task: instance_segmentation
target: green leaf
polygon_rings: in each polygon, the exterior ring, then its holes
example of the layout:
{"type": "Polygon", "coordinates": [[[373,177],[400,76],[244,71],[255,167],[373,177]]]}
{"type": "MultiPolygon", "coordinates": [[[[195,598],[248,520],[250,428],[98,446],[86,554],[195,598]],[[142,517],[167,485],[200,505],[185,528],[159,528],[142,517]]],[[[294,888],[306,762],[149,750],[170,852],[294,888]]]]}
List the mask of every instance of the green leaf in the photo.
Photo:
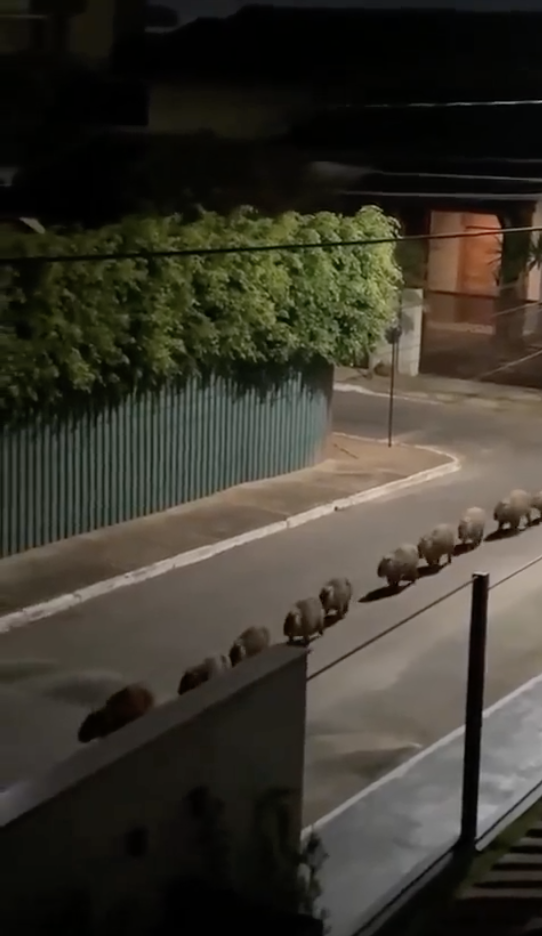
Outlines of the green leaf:
{"type": "Polygon", "coordinates": [[[242,207],[227,217],[203,210],[195,222],[184,224],[181,217],[128,217],[121,223],[98,230],[18,236],[1,243],[7,255],[34,256],[142,253],[137,258],[70,262],[33,261],[0,269],[0,417],[6,420],[72,408],[90,400],[106,401],[202,371],[284,363],[321,358],[336,364],[350,364],[372,349],[394,315],[402,279],[396,256],[397,223],[372,206],[350,217],[324,212],[305,216],[292,211],[275,218],[262,216],[251,207],[242,207]],[[312,244],[315,249],[247,251],[154,258],[151,252],[276,245],[312,244]],[[321,244],[392,238],[392,243],[329,249],[321,244]]]}

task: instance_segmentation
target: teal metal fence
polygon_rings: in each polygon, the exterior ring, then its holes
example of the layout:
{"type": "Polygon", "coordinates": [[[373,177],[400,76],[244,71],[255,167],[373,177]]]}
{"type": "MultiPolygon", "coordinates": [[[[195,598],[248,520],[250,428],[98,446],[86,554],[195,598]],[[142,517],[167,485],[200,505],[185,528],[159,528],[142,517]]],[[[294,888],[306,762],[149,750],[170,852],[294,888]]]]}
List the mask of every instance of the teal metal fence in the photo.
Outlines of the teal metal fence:
{"type": "Polygon", "coordinates": [[[120,406],[51,423],[35,423],[19,429],[5,429],[0,432],[0,557],[183,504],[237,484],[294,471],[315,463],[321,452],[329,426],[333,374],[330,365],[318,364],[304,370],[285,372],[278,381],[246,385],[217,376],[204,384],[195,378],[183,388],[170,388],[125,400],[120,406]]]}

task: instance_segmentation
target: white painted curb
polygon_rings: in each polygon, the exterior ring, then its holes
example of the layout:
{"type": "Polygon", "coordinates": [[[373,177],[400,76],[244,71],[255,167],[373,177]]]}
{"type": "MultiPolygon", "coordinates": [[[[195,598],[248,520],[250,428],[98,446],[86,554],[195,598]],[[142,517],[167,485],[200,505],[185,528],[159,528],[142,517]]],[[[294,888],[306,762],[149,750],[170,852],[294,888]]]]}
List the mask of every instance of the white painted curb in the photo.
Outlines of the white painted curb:
{"type": "MultiPolygon", "coordinates": [[[[508,396],[498,396],[494,397],[479,395],[472,393],[460,393],[456,391],[435,391],[435,398],[428,396],[428,391],[413,391],[402,393],[394,392],[394,399],[412,403],[417,403],[435,405],[441,405],[472,400],[483,401],[491,407],[496,408],[503,403],[522,404],[542,403],[542,395],[508,396]]],[[[383,398],[389,400],[390,393],[385,391],[379,391],[356,384],[342,383],[334,383],[333,388],[334,392],[352,393],[366,396],[383,398]]]]}
{"type": "MultiPolygon", "coordinates": [[[[419,448],[446,457],[449,461],[441,465],[377,487],[324,504],[277,522],[243,533],[238,536],[182,553],[155,563],[91,585],[74,592],[59,596],[42,603],[23,608],[0,617],[0,633],[5,633],[19,627],[59,614],[85,602],[95,599],[125,587],[143,582],[181,568],[207,560],[227,551],[328,516],[335,512],[357,506],[432,480],[457,472],[462,467],[459,458],[430,447],[409,445],[408,448],[419,448]]],[[[375,439],[365,440],[359,436],[337,433],[343,437],[375,443],[375,439]]]]}
{"type": "MultiPolygon", "coordinates": [[[[382,391],[377,391],[354,384],[342,383],[336,383],[333,387],[334,392],[352,393],[374,397],[389,399],[390,394],[382,391]]],[[[414,403],[419,403],[433,405],[442,405],[442,401],[418,395],[413,392],[411,395],[406,394],[394,393],[394,399],[414,403]]]]}

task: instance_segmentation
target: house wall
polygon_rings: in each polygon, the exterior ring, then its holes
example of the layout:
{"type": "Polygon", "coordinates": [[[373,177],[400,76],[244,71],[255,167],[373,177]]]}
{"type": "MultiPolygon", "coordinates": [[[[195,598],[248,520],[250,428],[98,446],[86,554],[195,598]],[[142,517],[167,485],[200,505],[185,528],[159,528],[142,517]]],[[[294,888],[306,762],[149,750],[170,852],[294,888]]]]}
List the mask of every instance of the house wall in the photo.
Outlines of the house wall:
{"type": "MultiPolygon", "coordinates": [[[[542,268],[538,265],[532,268],[528,273],[526,279],[526,299],[538,302],[542,300],[542,268]]],[[[536,204],[533,214],[532,223],[533,228],[541,229],[533,234],[533,240],[537,243],[542,237],[542,200],[536,204]]]]}
{"type": "Polygon", "coordinates": [[[31,47],[32,24],[30,20],[15,18],[0,18],[0,55],[22,52],[31,47]]]}
{"type": "Polygon", "coordinates": [[[457,291],[464,295],[496,296],[498,291],[500,256],[502,241],[502,230],[498,218],[494,215],[467,212],[462,215],[462,232],[466,236],[459,240],[459,249],[457,291]],[[494,233],[485,233],[489,230],[494,233]]]}
{"type": "MultiPolygon", "coordinates": [[[[429,244],[427,268],[427,288],[432,291],[455,292],[457,288],[460,248],[460,240],[450,237],[449,239],[431,240],[429,244]]],[[[430,235],[451,235],[462,231],[463,227],[462,214],[454,212],[432,211],[431,216],[430,235]]]]}
{"type": "Polygon", "coordinates": [[[473,237],[451,237],[430,242],[428,253],[427,292],[428,328],[469,332],[492,333],[496,297],[498,293],[498,269],[500,249],[500,223],[495,215],[466,212],[431,212],[431,234],[452,235],[473,233],[473,237]],[[478,234],[489,229],[489,234],[478,234]]]}
{"type": "Polygon", "coordinates": [[[89,63],[98,65],[106,63],[111,53],[114,42],[131,32],[142,32],[144,28],[145,0],[87,0],[85,12],[71,17],[70,24],[69,45],[70,53],[89,63]]]}
{"type": "MultiPolygon", "coordinates": [[[[300,837],[306,703],[306,651],[279,645],[188,694],[163,705],[111,737],[87,747],[43,775],[0,794],[0,865],[2,869],[2,901],[0,905],[0,932],[7,933],[129,932],[134,936],[159,922],[164,888],[177,877],[211,878],[216,886],[227,872],[238,893],[271,900],[277,896],[268,877],[258,874],[265,832],[256,809],[271,792],[290,791],[290,846],[296,847],[300,837]],[[205,807],[199,819],[191,795],[198,789],[222,805],[222,813],[214,818],[205,807]],[[72,912],[71,929],[63,914],[72,912]]],[[[268,833],[273,834],[273,817],[267,813],[268,833]]]]}
{"type": "MultiPolygon", "coordinates": [[[[67,45],[66,52],[91,64],[103,64],[108,60],[115,38],[129,29],[138,27],[143,30],[145,0],[86,0],[84,12],[68,15],[67,45]]],[[[31,50],[35,44],[33,38],[36,34],[36,30],[46,26],[44,31],[46,46],[50,43],[51,32],[50,22],[41,24],[23,17],[11,18],[0,18],[0,54],[11,54],[31,50]]],[[[65,8],[67,4],[58,2],[59,9],[65,8]]]]}
{"type": "Polygon", "coordinates": [[[307,110],[310,100],[308,93],[294,88],[277,90],[261,87],[243,89],[229,85],[156,83],[150,88],[149,109],[149,132],[188,135],[203,131],[212,132],[223,138],[243,140],[251,140],[278,137],[288,130],[292,122],[307,110]]]}
{"type": "Polygon", "coordinates": [[[108,60],[114,40],[115,12],[115,5],[114,0],[88,0],[86,11],[71,18],[69,33],[69,49],[70,53],[80,59],[93,63],[102,63],[108,60]]]}
{"type": "Polygon", "coordinates": [[[430,241],[428,256],[428,280],[427,285],[430,290],[471,295],[496,296],[498,289],[498,267],[500,251],[500,238],[501,226],[495,215],[468,212],[460,213],[454,212],[434,211],[431,216],[431,235],[448,235],[459,234],[468,236],[430,241]],[[490,233],[486,235],[480,233],[489,229],[490,233]]]}

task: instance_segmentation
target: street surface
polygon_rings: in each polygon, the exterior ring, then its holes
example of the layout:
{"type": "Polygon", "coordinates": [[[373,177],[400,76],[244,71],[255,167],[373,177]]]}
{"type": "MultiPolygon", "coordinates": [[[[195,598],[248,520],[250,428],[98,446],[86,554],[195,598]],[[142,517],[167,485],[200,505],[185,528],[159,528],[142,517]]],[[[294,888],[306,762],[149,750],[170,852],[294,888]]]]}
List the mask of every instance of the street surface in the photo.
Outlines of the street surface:
{"type": "MultiPolygon", "coordinates": [[[[382,585],[375,572],[380,556],[403,540],[415,540],[438,521],[456,522],[465,507],[479,504],[492,512],[493,503],[512,487],[542,488],[542,435],[537,417],[514,412],[498,414],[462,404],[458,406],[396,401],[397,440],[437,446],[464,457],[464,471],[410,492],[343,512],[85,604],[57,616],[0,636],[0,787],[43,767],[74,750],[76,730],[86,711],[127,680],[145,680],[162,698],[173,695],[183,670],[210,653],[226,650],[237,634],[252,624],[265,624],[281,640],[282,621],[291,601],[312,593],[332,574],[346,574],[353,580],[357,599],[382,585]]],[[[489,571],[494,583],[542,554],[542,525],[511,539],[489,543],[397,596],[353,604],[349,617],[313,644],[310,661],[305,819],[313,820],[462,721],[465,639],[468,616],[468,589],[440,604],[319,676],[317,672],[469,580],[473,571],[489,571]]],[[[539,609],[542,604],[542,563],[493,591],[488,704],[542,670],[542,638],[539,609]]],[[[334,397],[334,418],[336,430],[380,438],[386,434],[386,400],[342,392],[334,397]]]]}

